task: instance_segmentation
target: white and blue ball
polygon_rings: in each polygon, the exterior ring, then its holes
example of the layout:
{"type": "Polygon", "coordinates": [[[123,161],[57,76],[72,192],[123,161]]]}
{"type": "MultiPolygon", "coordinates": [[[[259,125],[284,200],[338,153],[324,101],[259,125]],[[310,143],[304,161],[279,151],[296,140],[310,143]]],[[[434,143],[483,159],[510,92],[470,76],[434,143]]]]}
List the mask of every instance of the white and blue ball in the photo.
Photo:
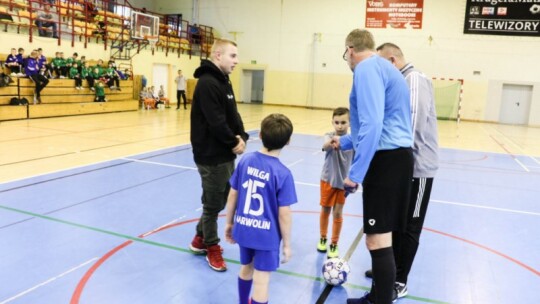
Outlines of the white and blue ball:
{"type": "Polygon", "coordinates": [[[322,266],[322,273],[323,277],[327,283],[331,285],[338,286],[344,284],[347,280],[348,274],[350,273],[350,269],[349,264],[345,260],[338,258],[330,258],[325,261],[322,266]]]}

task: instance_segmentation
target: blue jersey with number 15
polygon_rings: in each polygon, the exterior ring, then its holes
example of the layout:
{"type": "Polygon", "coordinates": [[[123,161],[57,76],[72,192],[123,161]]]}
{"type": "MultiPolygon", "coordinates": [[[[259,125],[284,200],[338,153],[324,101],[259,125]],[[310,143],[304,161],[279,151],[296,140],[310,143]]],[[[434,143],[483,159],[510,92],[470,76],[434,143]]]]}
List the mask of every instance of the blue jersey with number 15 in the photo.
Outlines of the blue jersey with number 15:
{"type": "Polygon", "coordinates": [[[259,152],[247,153],[242,157],[230,180],[231,187],[238,191],[238,200],[234,218],[233,237],[240,246],[261,250],[279,250],[281,238],[279,223],[279,207],[286,206],[296,203],[297,199],[293,177],[289,169],[282,164],[277,157],[270,156],[259,152]]]}

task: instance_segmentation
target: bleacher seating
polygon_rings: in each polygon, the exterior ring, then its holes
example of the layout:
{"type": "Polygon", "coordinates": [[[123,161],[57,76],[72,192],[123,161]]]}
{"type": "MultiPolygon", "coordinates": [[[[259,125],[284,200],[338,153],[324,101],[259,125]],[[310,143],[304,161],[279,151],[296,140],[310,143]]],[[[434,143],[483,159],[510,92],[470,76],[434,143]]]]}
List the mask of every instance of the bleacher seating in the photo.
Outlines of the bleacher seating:
{"type": "Polygon", "coordinates": [[[14,106],[10,105],[10,102],[13,97],[18,97],[18,79],[14,78],[12,83],[6,87],[0,87],[0,121],[6,120],[10,120],[23,119],[27,118],[27,106],[14,106]]]}
{"type": "Polygon", "coordinates": [[[74,87],[74,80],[68,79],[51,79],[48,85],[41,93],[42,104],[34,104],[34,92],[35,86],[31,79],[20,77],[13,77],[13,83],[6,87],[0,87],[0,121],[31,118],[50,117],[114,112],[131,111],[138,110],[138,100],[134,99],[134,80],[124,80],[120,81],[121,91],[105,89],[106,97],[108,101],[103,103],[99,102],[94,102],[94,92],[89,89],[86,81],[83,81],[83,90],[76,90],[74,87]],[[10,105],[10,100],[14,97],[21,98],[25,98],[31,103],[27,106],[16,106],[10,105]]]}

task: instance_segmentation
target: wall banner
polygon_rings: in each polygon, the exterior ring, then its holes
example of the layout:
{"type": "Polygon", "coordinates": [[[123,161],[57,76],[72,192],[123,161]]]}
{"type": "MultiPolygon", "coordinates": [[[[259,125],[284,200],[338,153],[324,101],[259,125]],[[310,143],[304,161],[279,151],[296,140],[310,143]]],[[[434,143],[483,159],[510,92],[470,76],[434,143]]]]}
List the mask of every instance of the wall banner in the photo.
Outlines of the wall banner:
{"type": "Polygon", "coordinates": [[[498,35],[525,36],[531,36],[540,37],[540,0],[467,0],[465,16],[464,33],[469,34],[498,35]]]}
{"type": "Polygon", "coordinates": [[[385,28],[389,27],[394,28],[403,28],[422,29],[423,4],[423,0],[366,0],[366,28],[385,28]]]}

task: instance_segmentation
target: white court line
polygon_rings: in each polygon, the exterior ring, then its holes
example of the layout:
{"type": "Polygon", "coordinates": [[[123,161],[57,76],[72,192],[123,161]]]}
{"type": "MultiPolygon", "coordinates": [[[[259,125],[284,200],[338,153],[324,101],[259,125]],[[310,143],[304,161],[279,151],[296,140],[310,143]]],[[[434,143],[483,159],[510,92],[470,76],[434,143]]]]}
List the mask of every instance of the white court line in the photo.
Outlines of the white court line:
{"type": "Polygon", "coordinates": [[[19,298],[29,293],[58,279],[92,262],[98,259],[98,257],[95,257],[91,259],[57,276],[51,278],[37,285],[18,294],[12,297],[1,302],[0,303],[0,304],[4,304],[19,298]]]}
{"type": "Polygon", "coordinates": [[[453,202],[438,200],[432,200],[434,199],[430,200],[430,201],[438,203],[445,204],[460,206],[475,208],[486,209],[500,211],[513,213],[530,215],[539,216],[540,216],[540,213],[524,211],[510,209],[493,207],[479,205],[462,203],[453,202]]]}
{"type": "Polygon", "coordinates": [[[173,224],[186,217],[185,215],[178,218],[176,218],[169,222],[160,226],[159,227],[152,230],[143,234],[141,237],[143,238],[147,236],[156,232],[165,227],[173,224]]]}
{"type": "Polygon", "coordinates": [[[318,187],[321,185],[319,184],[307,183],[295,181],[295,184],[303,185],[308,186],[314,187],[318,187]]]}
{"type": "MultiPolygon", "coordinates": [[[[524,211],[509,209],[493,207],[479,205],[462,203],[431,199],[430,201],[437,203],[452,205],[468,207],[474,208],[487,209],[507,212],[521,214],[540,216],[540,213],[524,211]]],[[[321,185],[317,184],[309,183],[295,181],[295,184],[313,187],[318,187],[321,185]]],[[[360,188],[357,192],[362,192],[360,188]]]]}
{"type": "Polygon", "coordinates": [[[148,161],[130,158],[118,158],[121,160],[126,160],[135,162],[144,163],[150,164],[176,168],[193,170],[197,170],[198,169],[194,167],[182,166],[169,164],[158,162],[148,161]]]}
{"type": "Polygon", "coordinates": [[[516,158],[512,158],[527,172],[530,172],[530,170],[520,161],[516,158]]]}
{"type": "Polygon", "coordinates": [[[304,161],[304,159],[301,159],[299,160],[287,165],[285,165],[289,168],[296,165],[297,164],[304,161]]]}

